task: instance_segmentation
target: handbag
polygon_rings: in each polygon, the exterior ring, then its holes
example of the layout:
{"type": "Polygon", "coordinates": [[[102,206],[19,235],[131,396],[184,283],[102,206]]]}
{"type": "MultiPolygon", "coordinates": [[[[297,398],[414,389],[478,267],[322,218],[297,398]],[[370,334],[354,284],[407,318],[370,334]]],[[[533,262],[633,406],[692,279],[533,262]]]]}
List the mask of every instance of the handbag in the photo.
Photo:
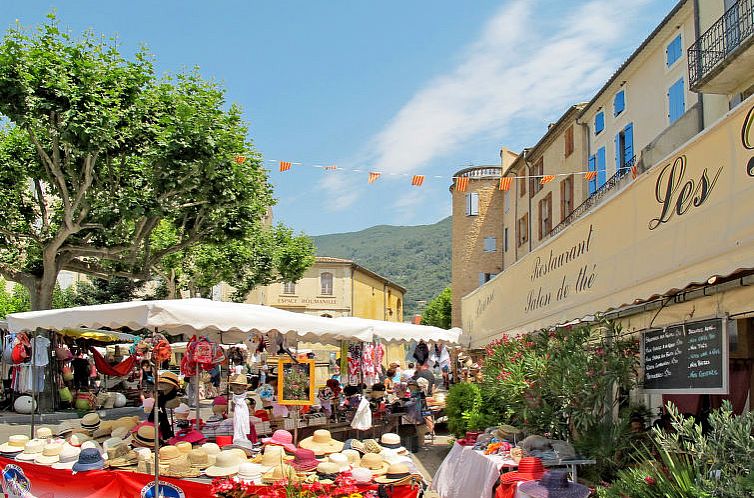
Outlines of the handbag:
{"type": "Polygon", "coordinates": [[[68,387],[63,387],[58,390],[60,401],[69,403],[73,401],[73,397],[68,387]]]}
{"type": "Polygon", "coordinates": [[[74,375],[70,367],[70,366],[65,365],[62,369],[62,377],[64,381],[69,382],[73,380],[74,379],[74,375]]]}

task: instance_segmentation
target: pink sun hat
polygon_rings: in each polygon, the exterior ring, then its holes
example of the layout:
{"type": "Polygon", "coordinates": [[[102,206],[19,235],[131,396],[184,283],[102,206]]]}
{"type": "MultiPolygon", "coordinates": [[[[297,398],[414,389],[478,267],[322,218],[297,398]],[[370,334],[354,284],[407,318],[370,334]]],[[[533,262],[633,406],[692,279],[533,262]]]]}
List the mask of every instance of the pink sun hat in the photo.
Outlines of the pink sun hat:
{"type": "Polygon", "coordinates": [[[273,434],[271,438],[263,438],[262,441],[263,445],[273,445],[282,446],[287,452],[293,453],[297,450],[293,442],[293,436],[290,432],[286,430],[278,429],[273,434]]]}

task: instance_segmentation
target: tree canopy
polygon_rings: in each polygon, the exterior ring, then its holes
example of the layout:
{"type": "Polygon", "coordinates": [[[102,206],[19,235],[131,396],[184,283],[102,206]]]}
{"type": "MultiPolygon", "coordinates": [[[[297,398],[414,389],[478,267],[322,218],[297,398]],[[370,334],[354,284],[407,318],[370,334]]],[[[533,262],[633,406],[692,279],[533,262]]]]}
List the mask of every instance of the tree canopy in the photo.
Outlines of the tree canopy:
{"type": "Polygon", "coordinates": [[[142,49],[129,59],[121,55],[117,42],[89,32],[77,37],[60,30],[53,14],[45,24],[31,30],[16,26],[7,32],[0,47],[0,157],[0,275],[30,289],[32,309],[49,309],[58,272],[68,270],[103,278],[122,277],[144,281],[175,258],[190,255],[202,261],[203,248],[245,253],[244,271],[257,277],[243,279],[244,285],[267,280],[271,274],[299,278],[313,251],[288,231],[266,227],[263,220],[274,199],[259,153],[253,147],[239,108],[226,102],[224,88],[201,77],[197,70],[159,78],[155,73],[151,55],[142,49]],[[254,266],[254,261],[279,263],[254,266]],[[286,261],[294,262],[293,270],[284,265],[286,261]],[[288,250],[296,255],[286,260],[288,250]]]}
{"type": "Polygon", "coordinates": [[[431,325],[445,329],[449,329],[451,325],[451,316],[452,306],[451,291],[450,287],[446,287],[442,292],[429,302],[423,313],[421,323],[424,325],[431,325]]]}

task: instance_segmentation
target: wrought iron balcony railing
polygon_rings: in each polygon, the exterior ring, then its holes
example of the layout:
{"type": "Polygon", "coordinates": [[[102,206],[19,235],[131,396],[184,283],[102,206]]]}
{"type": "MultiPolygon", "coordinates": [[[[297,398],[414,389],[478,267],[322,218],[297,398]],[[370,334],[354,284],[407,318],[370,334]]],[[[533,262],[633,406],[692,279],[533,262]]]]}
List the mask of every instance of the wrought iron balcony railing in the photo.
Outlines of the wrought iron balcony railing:
{"type": "Polygon", "coordinates": [[[548,236],[553,236],[561,231],[594,207],[599,204],[604,197],[619,184],[619,181],[631,171],[636,161],[636,157],[634,156],[610,178],[593,193],[581,204],[578,206],[565,218],[549,232],[548,236]]]}
{"type": "Polygon", "coordinates": [[[688,50],[688,63],[690,87],[694,88],[744,42],[754,34],[754,0],[740,0],[731,7],[704,33],[696,41],[688,50]]]}

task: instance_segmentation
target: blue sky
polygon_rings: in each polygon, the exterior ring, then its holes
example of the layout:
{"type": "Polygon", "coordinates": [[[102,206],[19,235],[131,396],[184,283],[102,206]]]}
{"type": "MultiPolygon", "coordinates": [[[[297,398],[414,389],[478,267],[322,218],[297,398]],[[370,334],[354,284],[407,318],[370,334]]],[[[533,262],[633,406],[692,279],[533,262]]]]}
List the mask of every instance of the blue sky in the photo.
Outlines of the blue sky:
{"type": "Polygon", "coordinates": [[[40,23],[51,9],[56,9],[62,25],[76,32],[89,28],[106,35],[118,35],[124,50],[131,53],[139,44],[146,44],[156,57],[160,72],[173,72],[199,65],[202,75],[220,80],[228,90],[228,100],[241,105],[251,126],[251,137],[266,160],[281,160],[304,163],[283,174],[274,163],[267,162],[278,203],[273,209],[275,220],[312,235],[359,230],[377,224],[415,225],[433,223],[450,214],[449,186],[454,172],[469,165],[498,164],[500,145],[517,151],[534,144],[546,129],[570,104],[588,99],[672,8],[676,0],[473,0],[294,1],[99,0],[0,0],[0,25],[5,29],[17,19],[26,26],[40,23]],[[428,176],[422,188],[412,187],[406,175],[421,174],[428,176]],[[331,164],[364,172],[324,171],[310,166],[331,164]],[[380,171],[384,174],[372,185],[367,184],[367,171],[380,171]]]}

